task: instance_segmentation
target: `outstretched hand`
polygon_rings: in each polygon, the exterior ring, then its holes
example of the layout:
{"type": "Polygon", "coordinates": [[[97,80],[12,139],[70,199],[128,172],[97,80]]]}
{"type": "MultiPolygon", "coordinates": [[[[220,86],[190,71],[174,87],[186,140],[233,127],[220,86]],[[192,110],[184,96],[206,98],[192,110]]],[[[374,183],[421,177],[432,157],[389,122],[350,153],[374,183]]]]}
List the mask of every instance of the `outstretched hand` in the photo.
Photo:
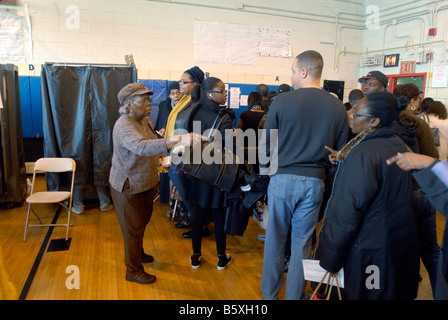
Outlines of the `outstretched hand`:
{"type": "Polygon", "coordinates": [[[398,153],[394,156],[390,158],[386,161],[388,165],[395,163],[403,170],[408,171],[415,169],[421,169],[429,167],[433,163],[435,162],[435,158],[430,157],[425,155],[408,152],[404,153],[398,153]]]}

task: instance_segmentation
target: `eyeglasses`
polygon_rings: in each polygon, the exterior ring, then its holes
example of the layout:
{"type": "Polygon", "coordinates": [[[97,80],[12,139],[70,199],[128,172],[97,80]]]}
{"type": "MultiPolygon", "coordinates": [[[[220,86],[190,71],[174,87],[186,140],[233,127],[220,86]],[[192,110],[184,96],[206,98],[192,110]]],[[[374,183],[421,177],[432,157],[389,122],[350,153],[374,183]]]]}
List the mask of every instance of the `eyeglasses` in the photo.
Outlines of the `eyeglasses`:
{"type": "Polygon", "coordinates": [[[370,118],[375,118],[375,116],[370,115],[358,114],[352,113],[351,116],[353,118],[365,117],[370,118]]]}
{"type": "Polygon", "coordinates": [[[227,90],[209,90],[209,92],[222,93],[227,93],[227,90]]]}
{"type": "Polygon", "coordinates": [[[179,83],[182,84],[189,84],[194,82],[195,81],[191,81],[179,80],[179,83]]]}
{"type": "Polygon", "coordinates": [[[151,102],[151,99],[149,98],[144,98],[136,97],[131,101],[134,103],[149,104],[150,106],[151,102]]]}

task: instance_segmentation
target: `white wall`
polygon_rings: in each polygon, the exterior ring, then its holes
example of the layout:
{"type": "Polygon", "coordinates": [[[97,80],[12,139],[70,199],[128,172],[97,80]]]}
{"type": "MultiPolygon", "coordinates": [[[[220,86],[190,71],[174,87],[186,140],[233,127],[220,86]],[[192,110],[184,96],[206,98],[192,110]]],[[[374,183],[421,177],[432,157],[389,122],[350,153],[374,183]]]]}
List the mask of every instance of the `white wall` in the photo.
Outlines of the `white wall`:
{"type": "MultiPolygon", "coordinates": [[[[389,54],[400,53],[400,61],[408,60],[413,61],[418,60],[419,53],[423,50],[427,51],[432,49],[434,53],[434,59],[426,63],[418,64],[415,73],[427,73],[426,96],[442,101],[446,106],[448,102],[448,92],[447,88],[432,88],[432,71],[434,66],[447,64],[448,50],[446,34],[446,30],[448,21],[448,1],[412,1],[398,0],[394,1],[384,0],[366,0],[365,5],[377,5],[380,9],[380,24],[379,29],[368,29],[363,31],[363,43],[362,48],[363,52],[369,51],[370,52],[389,54]],[[437,28],[437,36],[428,36],[428,30],[433,27],[437,28]],[[396,25],[394,25],[394,19],[396,19],[396,25]],[[406,18],[411,20],[405,22],[406,18]]],[[[393,68],[383,68],[382,66],[360,67],[360,76],[372,70],[379,70],[389,75],[400,74],[399,67],[393,68]]]]}
{"type": "MultiPolygon", "coordinates": [[[[143,0],[18,0],[19,5],[28,4],[31,17],[34,60],[14,63],[19,65],[20,74],[40,75],[40,65],[47,62],[103,63],[122,64],[126,54],[133,54],[141,79],[157,79],[178,80],[183,71],[198,64],[203,70],[230,83],[275,84],[290,83],[291,66],[292,58],[257,57],[256,66],[225,64],[207,64],[194,62],[194,22],[198,20],[267,27],[291,29],[292,39],[292,53],[293,57],[305,50],[312,49],[319,51],[324,57],[325,65],[323,79],[346,81],[345,88],[346,96],[351,89],[358,87],[357,79],[359,72],[359,55],[341,56],[336,72],[334,63],[337,28],[345,24],[361,26],[364,0],[281,0],[277,1],[265,0],[205,0],[180,0],[168,2],[143,0]],[[67,28],[67,24],[73,16],[65,11],[72,5],[80,9],[80,22],[79,29],[67,28]],[[29,72],[27,64],[34,64],[35,70],[29,72]],[[245,9],[238,9],[243,3],[245,9]],[[197,5],[184,5],[179,2],[197,5]],[[278,75],[280,81],[274,81],[278,75]]],[[[362,31],[358,28],[344,30],[341,41],[353,51],[361,52],[362,38],[362,31]]]]}

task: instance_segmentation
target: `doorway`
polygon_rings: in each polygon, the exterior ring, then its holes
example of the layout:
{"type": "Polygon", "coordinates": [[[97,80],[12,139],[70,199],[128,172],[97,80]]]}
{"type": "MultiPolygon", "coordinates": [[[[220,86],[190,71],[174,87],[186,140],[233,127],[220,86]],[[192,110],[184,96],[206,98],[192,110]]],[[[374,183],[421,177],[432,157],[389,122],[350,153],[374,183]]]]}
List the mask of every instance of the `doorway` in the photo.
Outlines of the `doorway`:
{"type": "Polygon", "coordinates": [[[418,74],[414,74],[392,75],[388,75],[389,81],[389,83],[387,89],[389,92],[393,93],[393,90],[399,85],[407,83],[413,83],[419,87],[422,93],[421,99],[423,100],[425,98],[426,78],[427,74],[425,73],[419,73],[418,74]]]}

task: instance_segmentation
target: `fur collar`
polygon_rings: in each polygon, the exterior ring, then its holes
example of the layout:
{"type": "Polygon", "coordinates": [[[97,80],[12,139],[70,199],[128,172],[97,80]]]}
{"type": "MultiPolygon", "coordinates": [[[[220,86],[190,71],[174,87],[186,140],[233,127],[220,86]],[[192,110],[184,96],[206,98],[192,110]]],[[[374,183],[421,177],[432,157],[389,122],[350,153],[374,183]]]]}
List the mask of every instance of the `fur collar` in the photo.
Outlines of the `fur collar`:
{"type": "Polygon", "coordinates": [[[363,141],[366,136],[370,133],[377,129],[373,128],[372,129],[368,129],[363,131],[360,133],[346,144],[338,153],[336,158],[338,162],[340,162],[344,160],[348,155],[352,149],[362,141],[363,141]]]}

